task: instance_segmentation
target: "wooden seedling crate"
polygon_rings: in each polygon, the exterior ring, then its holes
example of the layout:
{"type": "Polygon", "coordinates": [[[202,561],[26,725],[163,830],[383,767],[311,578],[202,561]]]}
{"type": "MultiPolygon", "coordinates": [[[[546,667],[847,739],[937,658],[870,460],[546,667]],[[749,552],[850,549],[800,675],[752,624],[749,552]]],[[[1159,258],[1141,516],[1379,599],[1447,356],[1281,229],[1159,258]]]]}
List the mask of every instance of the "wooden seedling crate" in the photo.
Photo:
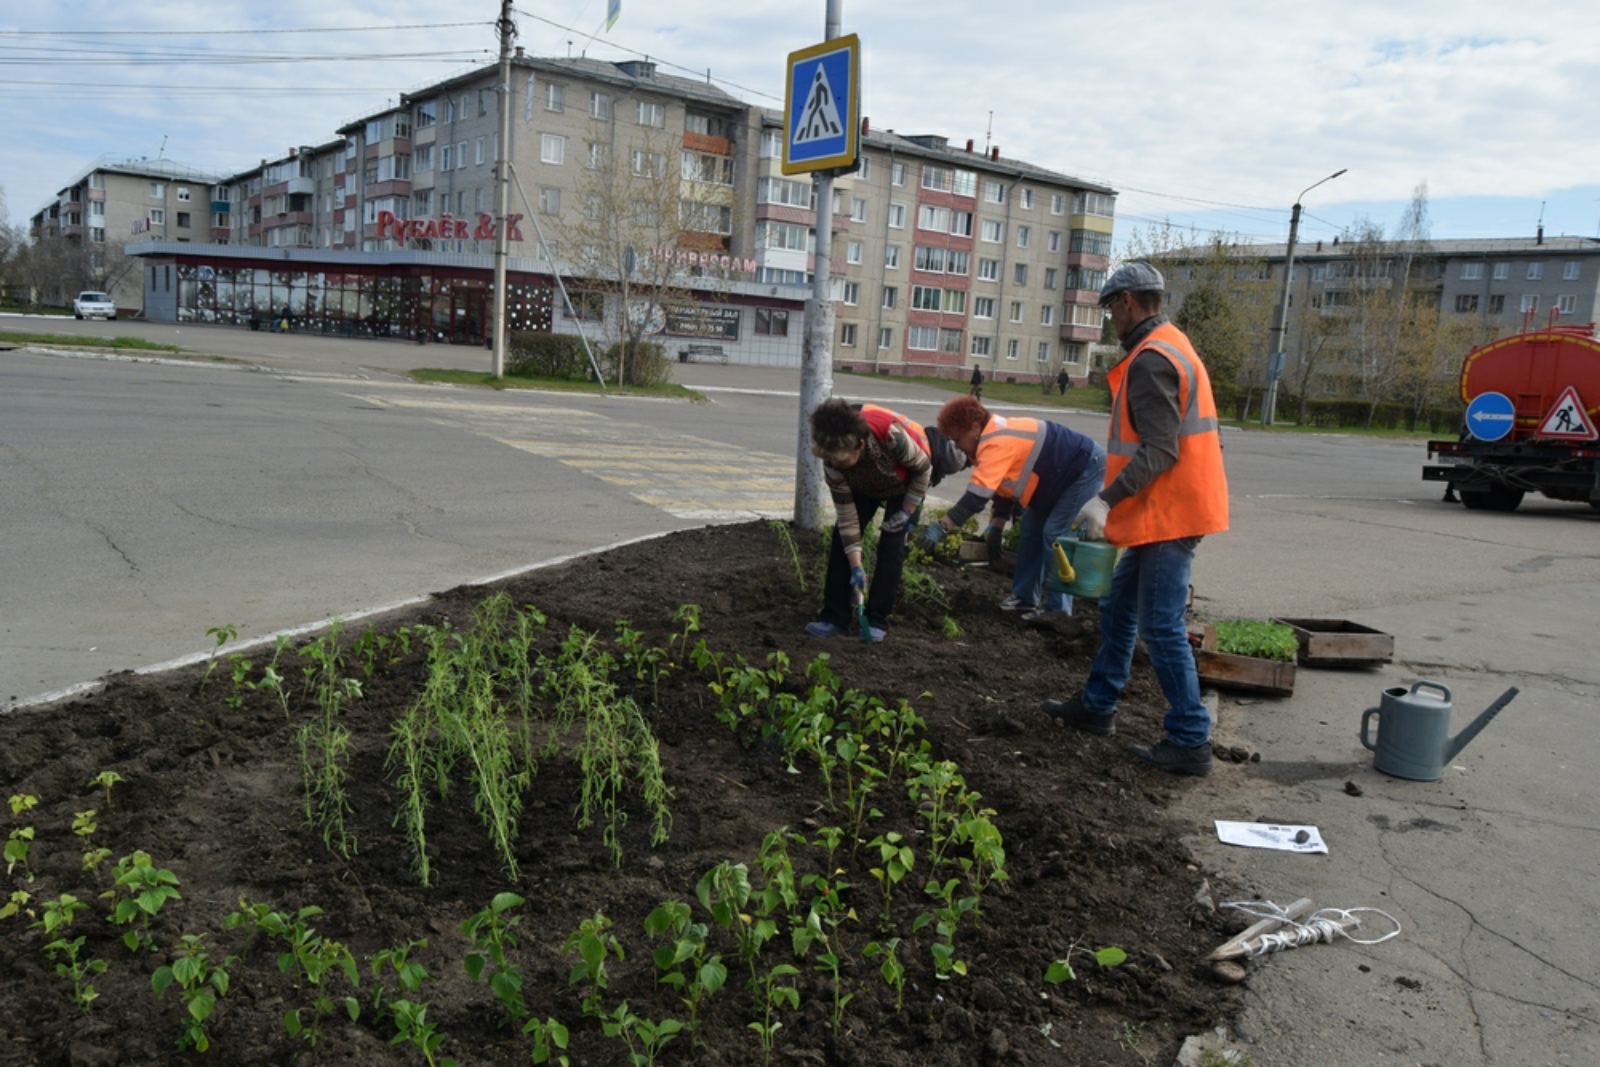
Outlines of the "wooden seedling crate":
{"type": "Polygon", "coordinates": [[[1293,694],[1296,667],[1292,663],[1217,651],[1217,635],[1215,626],[1208,624],[1204,630],[1199,648],[1194,653],[1198,675],[1201,682],[1215,687],[1276,696],[1288,696],[1293,694]]]}
{"type": "Polygon", "coordinates": [[[1277,618],[1272,621],[1288,625],[1294,630],[1299,646],[1298,663],[1304,666],[1364,668],[1387,663],[1393,661],[1394,639],[1392,635],[1348,620],[1331,619],[1277,618]]]}

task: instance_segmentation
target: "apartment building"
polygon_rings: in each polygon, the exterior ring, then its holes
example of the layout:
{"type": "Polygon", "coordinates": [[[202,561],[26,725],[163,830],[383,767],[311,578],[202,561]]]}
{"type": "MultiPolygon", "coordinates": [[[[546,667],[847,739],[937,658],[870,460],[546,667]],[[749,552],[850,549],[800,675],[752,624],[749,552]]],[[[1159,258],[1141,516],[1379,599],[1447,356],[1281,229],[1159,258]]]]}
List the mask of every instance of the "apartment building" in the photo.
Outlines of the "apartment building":
{"type": "MultiPolygon", "coordinates": [[[[1549,323],[1594,323],[1600,315],[1600,239],[1568,236],[1546,237],[1541,228],[1532,238],[1452,239],[1362,245],[1336,239],[1297,244],[1284,344],[1290,376],[1322,319],[1348,314],[1363,290],[1389,288],[1420,305],[1437,309],[1440,325],[1463,338],[1461,356],[1472,343],[1549,323]]],[[[1274,293],[1282,291],[1286,245],[1243,245],[1231,251],[1236,257],[1251,260],[1260,276],[1271,281],[1274,293]]],[[[1322,360],[1312,379],[1312,389],[1326,393],[1348,389],[1350,375],[1336,351],[1322,360]]],[[[1181,252],[1171,258],[1177,268],[1169,271],[1169,302],[1176,310],[1198,274],[1181,252]]]]}
{"type": "MultiPolygon", "coordinates": [[[[945,137],[872,132],[869,125],[862,139],[861,167],[834,183],[831,287],[837,321],[833,361],[852,370],[883,374],[964,376],[973,365],[1006,381],[1052,380],[1062,367],[1080,381],[1088,375],[1087,345],[1099,338],[1103,314],[1096,302],[1109,260],[1115,191],[1002,156],[998,150],[951,149],[945,137]]],[[[781,284],[809,284],[815,248],[810,182],[782,178],[782,116],[764,113],[756,196],[756,256],[760,280],[781,284]]]]}
{"type": "MultiPolygon", "coordinates": [[[[127,243],[154,238],[175,243],[209,242],[207,199],[216,176],[166,160],[102,160],[83,171],[57,193],[56,198],[30,217],[30,233],[35,240],[61,239],[82,246],[92,270],[104,268],[106,257],[115,257],[127,243]]],[[[132,312],[141,306],[140,280],[136,271],[128,271],[111,286],[111,295],[119,308],[132,312]]],[[[40,296],[51,304],[68,304],[75,294],[60,288],[40,296]]]]}

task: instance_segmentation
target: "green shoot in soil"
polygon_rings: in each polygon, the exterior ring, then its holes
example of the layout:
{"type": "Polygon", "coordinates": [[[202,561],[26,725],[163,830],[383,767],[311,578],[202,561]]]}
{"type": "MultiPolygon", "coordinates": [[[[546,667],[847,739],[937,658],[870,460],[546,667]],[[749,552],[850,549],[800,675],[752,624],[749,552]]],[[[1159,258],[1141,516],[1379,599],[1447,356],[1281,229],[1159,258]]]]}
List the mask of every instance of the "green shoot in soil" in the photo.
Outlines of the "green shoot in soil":
{"type": "Polygon", "coordinates": [[[1290,662],[1294,661],[1298,653],[1298,643],[1293,629],[1289,625],[1259,620],[1237,619],[1217,621],[1216,626],[1218,652],[1290,662]]]}
{"type": "Polygon", "coordinates": [[[486,972],[489,986],[502,1007],[510,1024],[517,1027],[529,1014],[522,995],[523,980],[520,973],[509,959],[508,952],[516,948],[519,941],[514,929],[520,924],[520,917],[511,913],[525,903],[523,896],[510,892],[502,892],[495,895],[488,906],[465,921],[461,929],[473,946],[473,950],[464,958],[465,971],[473,981],[483,980],[486,972]]]}
{"type": "Polygon", "coordinates": [[[158,997],[175,984],[185,1008],[184,1027],[176,1043],[180,1051],[191,1047],[197,1052],[205,1052],[211,1045],[204,1025],[217,1007],[217,1001],[228,993],[230,982],[228,969],[238,961],[231,955],[219,963],[213,963],[204,948],[204,934],[185,934],[180,937],[179,954],[171,964],[158,967],[152,977],[152,987],[158,997]]]}

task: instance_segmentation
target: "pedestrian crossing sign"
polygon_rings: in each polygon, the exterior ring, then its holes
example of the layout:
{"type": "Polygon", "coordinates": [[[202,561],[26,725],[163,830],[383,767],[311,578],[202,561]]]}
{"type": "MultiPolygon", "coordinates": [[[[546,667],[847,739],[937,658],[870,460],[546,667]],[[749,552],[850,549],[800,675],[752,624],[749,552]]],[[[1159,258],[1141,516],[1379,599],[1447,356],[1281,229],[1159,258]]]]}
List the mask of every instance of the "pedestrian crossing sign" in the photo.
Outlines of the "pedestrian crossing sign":
{"type": "Polygon", "coordinates": [[[859,150],[860,107],[859,90],[860,47],[858,37],[853,34],[833,39],[789,54],[785,108],[785,136],[782,172],[788,174],[851,168],[856,164],[859,150]]]}
{"type": "Polygon", "coordinates": [[[1568,385],[1556,403],[1544,417],[1536,434],[1537,437],[1561,440],[1593,440],[1598,436],[1594,421],[1584,407],[1575,387],[1568,385]]]}

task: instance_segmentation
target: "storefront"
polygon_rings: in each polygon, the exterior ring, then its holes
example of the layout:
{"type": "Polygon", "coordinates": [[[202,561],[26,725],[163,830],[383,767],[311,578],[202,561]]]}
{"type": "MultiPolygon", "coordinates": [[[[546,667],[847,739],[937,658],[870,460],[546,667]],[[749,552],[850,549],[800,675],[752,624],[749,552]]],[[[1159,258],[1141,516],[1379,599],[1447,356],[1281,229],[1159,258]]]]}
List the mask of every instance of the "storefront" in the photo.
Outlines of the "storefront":
{"type": "MultiPolygon", "coordinates": [[[[301,249],[271,250],[252,247],[152,241],[130,245],[126,251],[142,264],[145,317],[149,320],[219,324],[266,330],[460,344],[483,345],[489,333],[493,306],[493,272],[489,257],[407,249],[364,253],[301,249]]],[[[714,341],[726,347],[733,361],[798,365],[803,291],[748,282],[691,278],[683,290],[687,298],[655,311],[645,329],[670,348],[678,340],[714,341]],[[780,320],[795,324],[775,332],[771,323],[780,320]]],[[[616,313],[617,297],[582,291],[581,282],[567,280],[580,314],[565,315],[553,274],[530,269],[531,262],[513,257],[508,275],[508,323],[512,331],[576,332],[584,322],[600,323],[616,313]]]]}

